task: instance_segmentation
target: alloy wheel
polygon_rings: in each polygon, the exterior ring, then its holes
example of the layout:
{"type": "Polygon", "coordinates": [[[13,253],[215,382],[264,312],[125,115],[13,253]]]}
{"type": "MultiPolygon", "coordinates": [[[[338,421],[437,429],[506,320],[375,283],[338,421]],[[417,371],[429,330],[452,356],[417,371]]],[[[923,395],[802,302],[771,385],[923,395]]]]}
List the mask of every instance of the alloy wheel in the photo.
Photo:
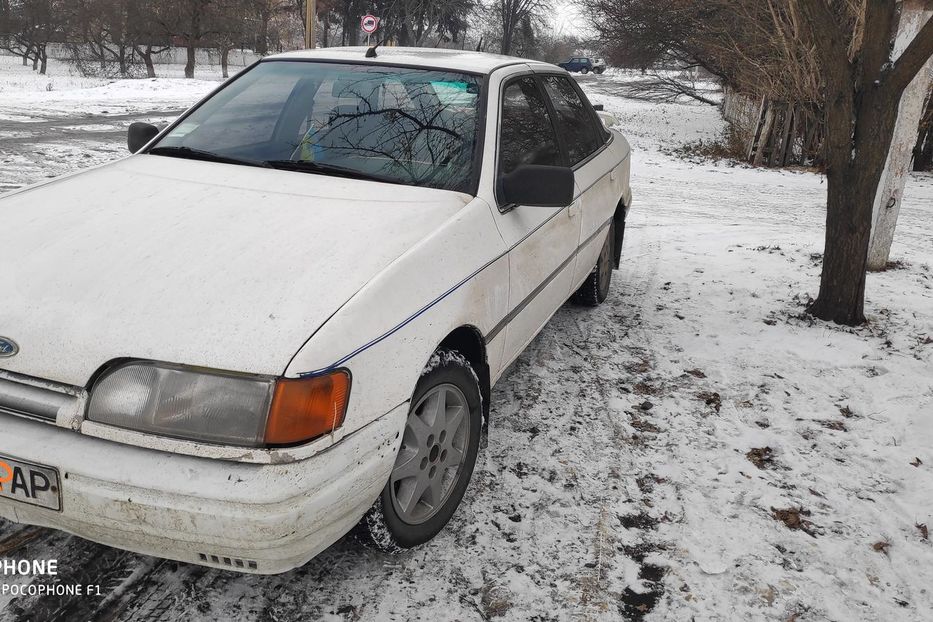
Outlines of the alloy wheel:
{"type": "Polygon", "coordinates": [[[410,412],[406,425],[400,450],[390,477],[390,492],[393,505],[399,517],[408,524],[421,524],[433,517],[442,507],[459,480],[466,455],[470,434],[468,402],[462,391],[454,384],[443,384],[432,388],[424,395],[410,412]]]}

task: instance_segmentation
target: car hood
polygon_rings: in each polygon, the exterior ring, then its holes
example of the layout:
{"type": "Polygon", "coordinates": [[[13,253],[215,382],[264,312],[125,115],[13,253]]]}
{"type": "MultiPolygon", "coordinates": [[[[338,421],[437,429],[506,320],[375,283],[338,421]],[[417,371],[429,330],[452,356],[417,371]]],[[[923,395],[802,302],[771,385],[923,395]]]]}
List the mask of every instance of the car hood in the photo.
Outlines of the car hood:
{"type": "Polygon", "coordinates": [[[0,197],[0,335],[18,342],[21,351],[13,358],[0,359],[0,369],[82,386],[102,364],[115,358],[131,357],[266,374],[281,374],[302,344],[366,282],[467,204],[472,197],[455,192],[148,155],[141,155],[0,197]]]}

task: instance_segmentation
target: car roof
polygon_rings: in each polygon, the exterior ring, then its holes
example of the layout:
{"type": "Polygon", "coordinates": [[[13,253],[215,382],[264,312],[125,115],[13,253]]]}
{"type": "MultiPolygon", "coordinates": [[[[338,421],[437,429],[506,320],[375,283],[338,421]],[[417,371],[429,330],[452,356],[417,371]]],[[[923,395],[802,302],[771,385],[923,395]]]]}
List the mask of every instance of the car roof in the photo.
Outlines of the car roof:
{"type": "Polygon", "coordinates": [[[391,47],[377,47],[377,58],[366,58],[365,53],[368,48],[364,46],[326,48],[288,52],[268,57],[268,60],[301,60],[350,61],[358,63],[412,66],[487,74],[500,67],[516,64],[526,64],[539,67],[551,68],[560,71],[559,67],[538,61],[502,55],[466,50],[456,50],[437,48],[391,47]]]}

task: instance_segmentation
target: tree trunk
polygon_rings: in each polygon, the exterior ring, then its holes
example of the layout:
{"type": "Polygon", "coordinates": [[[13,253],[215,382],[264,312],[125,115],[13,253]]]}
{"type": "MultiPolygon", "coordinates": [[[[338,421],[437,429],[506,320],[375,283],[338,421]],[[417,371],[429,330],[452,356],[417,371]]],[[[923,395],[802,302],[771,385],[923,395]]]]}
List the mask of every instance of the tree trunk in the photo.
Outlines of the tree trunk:
{"type": "Polygon", "coordinates": [[[260,56],[264,56],[268,54],[269,46],[269,23],[271,19],[271,14],[267,3],[262,3],[259,11],[260,27],[257,39],[256,47],[256,51],[260,56]]]}
{"type": "Polygon", "coordinates": [[[897,116],[897,106],[875,85],[869,85],[860,93],[849,93],[842,85],[842,92],[827,90],[826,156],[827,160],[827,213],[823,267],[818,298],[808,309],[811,314],[821,319],[852,326],[864,323],[864,295],[868,250],[872,221],[872,209],[892,139],[897,116]]]}
{"type": "Polygon", "coordinates": [[[153,59],[152,47],[150,44],[142,55],[147,72],[147,78],[155,78],[156,74],[153,59]]]}
{"type": "Polygon", "coordinates": [[[24,67],[28,66],[29,59],[29,55],[27,51],[22,54],[22,64],[24,67]]]}
{"type": "Polygon", "coordinates": [[[813,315],[825,320],[847,325],[857,325],[864,322],[864,299],[866,254],[870,232],[870,219],[857,217],[859,212],[871,212],[865,206],[868,201],[863,193],[867,182],[861,181],[854,186],[846,182],[848,178],[860,179],[856,171],[848,171],[841,174],[828,175],[827,210],[824,253],[819,295],[808,311],[813,315]],[[860,200],[863,206],[857,210],[860,200]]]}
{"type": "Polygon", "coordinates": [[[222,71],[222,77],[226,80],[229,76],[228,67],[229,53],[230,49],[225,46],[220,49],[220,55],[222,71]]]}
{"type": "Polygon", "coordinates": [[[924,128],[918,137],[917,143],[914,149],[914,171],[923,171],[933,168],[933,95],[932,93],[927,102],[927,110],[925,114],[924,128]]]}
{"type": "Polygon", "coordinates": [[[190,21],[188,25],[189,29],[189,33],[186,37],[186,43],[187,57],[185,69],[185,77],[189,79],[194,78],[194,74],[196,62],[196,57],[197,45],[202,42],[203,33],[200,27],[201,23],[203,5],[198,3],[194,3],[191,8],[190,21]]]}
{"type": "MultiPolygon", "coordinates": [[[[933,58],[931,58],[902,94],[898,108],[898,114],[891,147],[873,207],[872,233],[868,254],[867,269],[876,271],[886,269],[907,177],[910,169],[913,149],[918,133],[920,121],[923,115],[926,96],[933,84],[933,58]]],[[[902,9],[894,53],[897,57],[914,37],[933,12],[924,10],[922,0],[906,0],[902,9]]]]}
{"type": "Polygon", "coordinates": [[[508,55],[511,53],[513,34],[514,28],[510,26],[505,26],[503,30],[503,35],[500,49],[500,53],[504,55],[508,55]]]}
{"type": "Polygon", "coordinates": [[[46,75],[47,73],[48,58],[47,53],[47,44],[43,43],[38,46],[37,49],[36,58],[39,63],[39,75],[46,75]]]}
{"type": "Polygon", "coordinates": [[[186,43],[187,57],[185,68],[185,77],[189,79],[194,78],[194,74],[196,63],[196,47],[192,38],[188,38],[186,43]]]}

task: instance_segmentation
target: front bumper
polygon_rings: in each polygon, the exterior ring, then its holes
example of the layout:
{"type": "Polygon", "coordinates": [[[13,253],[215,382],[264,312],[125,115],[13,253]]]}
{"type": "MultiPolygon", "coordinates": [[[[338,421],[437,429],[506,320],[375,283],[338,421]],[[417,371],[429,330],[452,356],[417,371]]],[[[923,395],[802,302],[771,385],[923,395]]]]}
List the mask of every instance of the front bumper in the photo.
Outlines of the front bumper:
{"type": "Polygon", "coordinates": [[[408,410],[405,403],[327,449],[307,459],[286,464],[254,464],[187,456],[111,442],[14,416],[0,414],[0,455],[56,468],[60,477],[62,511],[53,511],[0,498],[0,516],[13,521],[55,528],[104,544],[136,552],[180,561],[261,574],[275,574],[300,566],[340,538],[356,524],[380,493],[394,463],[408,410]]]}

